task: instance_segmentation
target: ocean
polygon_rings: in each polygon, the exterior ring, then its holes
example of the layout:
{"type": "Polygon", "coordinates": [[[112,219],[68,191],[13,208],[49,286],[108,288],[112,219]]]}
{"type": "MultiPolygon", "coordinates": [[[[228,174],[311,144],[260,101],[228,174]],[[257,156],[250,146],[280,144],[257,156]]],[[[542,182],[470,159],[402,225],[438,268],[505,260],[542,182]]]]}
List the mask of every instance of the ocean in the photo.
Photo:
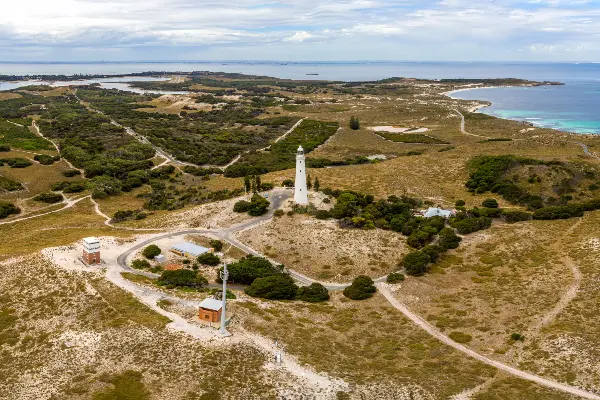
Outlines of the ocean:
{"type": "MultiPolygon", "coordinates": [[[[491,107],[483,108],[480,112],[511,119],[529,121],[536,125],[578,133],[600,134],[600,79],[600,63],[551,63],[447,62],[279,62],[222,61],[218,62],[129,62],[112,63],[108,62],[92,63],[22,63],[0,62],[0,75],[87,74],[122,74],[151,71],[198,71],[231,72],[255,75],[263,75],[287,79],[313,80],[318,79],[346,81],[365,81],[396,77],[408,77],[428,79],[461,78],[517,78],[541,81],[546,80],[565,82],[566,86],[554,86],[530,88],[497,88],[455,92],[452,97],[473,100],[486,100],[493,103],[491,107]]],[[[103,81],[103,87],[127,88],[121,81],[112,86],[103,81]]],[[[0,91],[14,88],[14,84],[0,83],[0,91]]]]}

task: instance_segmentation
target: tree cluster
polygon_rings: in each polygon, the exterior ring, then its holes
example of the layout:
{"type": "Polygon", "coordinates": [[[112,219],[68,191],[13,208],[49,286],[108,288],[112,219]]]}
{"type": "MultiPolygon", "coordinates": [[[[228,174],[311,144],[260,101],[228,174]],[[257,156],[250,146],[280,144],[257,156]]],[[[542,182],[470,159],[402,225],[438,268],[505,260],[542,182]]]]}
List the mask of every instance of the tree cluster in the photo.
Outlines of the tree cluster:
{"type": "Polygon", "coordinates": [[[153,259],[157,256],[161,254],[161,249],[156,245],[151,244],[143,249],[142,254],[145,258],[149,259],[153,259]]]}
{"type": "Polygon", "coordinates": [[[363,300],[372,297],[376,291],[373,280],[369,277],[364,275],[360,275],[353,280],[352,284],[344,289],[343,294],[347,297],[353,300],[363,300]]]}
{"type": "Polygon", "coordinates": [[[36,195],[33,199],[33,200],[42,202],[50,204],[58,203],[64,200],[64,198],[62,194],[56,193],[43,193],[36,195]]]}
{"type": "Polygon", "coordinates": [[[4,219],[13,214],[18,214],[21,212],[20,208],[11,203],[3,201],[0,201],[0,219],[4,219]]]}
{"type": "Polygon", "coordinates": [[[157,281],[158,285],[170,287],[178,287],[201,288],[209,284],[208,283],[207,279],[198,272],[187,269],[182,269],[178,270],[168,270],[163,272],[157,281]]]}
{"type": "Polygon", "coordinates": [[[239,213],[246,212],[252,216],[258,216],[263,215],[267,212],[270,205],[270,202],[259,194],[255,193],[252,197],[250,202],[243,200],[241,200],[235,203],[233,211],[239,213]]]}

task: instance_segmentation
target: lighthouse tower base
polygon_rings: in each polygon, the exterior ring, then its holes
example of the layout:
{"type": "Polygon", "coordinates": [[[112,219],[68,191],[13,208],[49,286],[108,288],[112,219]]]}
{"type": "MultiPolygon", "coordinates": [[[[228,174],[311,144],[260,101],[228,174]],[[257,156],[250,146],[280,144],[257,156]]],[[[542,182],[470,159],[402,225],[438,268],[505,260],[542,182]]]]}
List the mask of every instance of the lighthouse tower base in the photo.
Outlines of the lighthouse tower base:
{"type": "Polygon", "coordinates": [[[308,198],[308,194],[306,172],[306,166],[304,152],[302,147],[300,146],[297,153],[296,160],[296,169],[295,184],[294,201],[296,204],[305,205],[309,204],[308,198]]]}

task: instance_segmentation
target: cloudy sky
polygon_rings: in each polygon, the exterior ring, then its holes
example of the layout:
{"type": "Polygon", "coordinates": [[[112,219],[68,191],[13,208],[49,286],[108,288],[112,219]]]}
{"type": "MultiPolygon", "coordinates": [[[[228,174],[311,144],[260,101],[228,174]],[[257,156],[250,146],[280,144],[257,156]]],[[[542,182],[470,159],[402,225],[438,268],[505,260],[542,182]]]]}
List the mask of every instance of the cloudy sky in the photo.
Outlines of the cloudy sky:
{"type": "Polygon", "coordinates": [[[216,0],[4,0],[0,17],[0,60],[10,61],[185,60],[282,60],[293,61],[312,60],[449,60],[600,61],[600,0],[437,0],[412,1],[408,0],[292,0],[286,1],[216,0]]]}

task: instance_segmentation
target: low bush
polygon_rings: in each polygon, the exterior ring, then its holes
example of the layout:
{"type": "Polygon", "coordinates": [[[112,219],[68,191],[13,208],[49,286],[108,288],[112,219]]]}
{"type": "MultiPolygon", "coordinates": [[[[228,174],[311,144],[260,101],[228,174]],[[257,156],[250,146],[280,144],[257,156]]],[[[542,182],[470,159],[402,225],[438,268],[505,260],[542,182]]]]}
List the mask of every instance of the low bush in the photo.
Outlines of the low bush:
{"type": "Polygon", "coordinates": [[[506,222],[511,223],[526,221],[532,219],[532,213],[527,212],[518,210],[503,210],[502,212],[502,216],[505,220],[506,222]]]}
{"type": "Polygon", "coordinates": [[[318,210],[317,212],[316,210],[315,216],[317,219],[324,220],[332,218],[332,216],[330,212],[326,210],[318,210]]]}
{"type": "Polygon", "coordinates": [[[8,145],[3,144],[1,145],[0,146],[0,152],[7,152],[11,151],[11,147],[8,145]]]}
{"type": "Polygon", "coordinates": [[[214,266],[218,266],[221,261],[219,257],[213,253],[207,252],[197,257],[197,262],[203,265],[214,266]]]}
{"type": "Polygon", "coordinates": [[[452,332],[448,335],[453,341],[454,341],[462,344],[470,342],[472,340],[472,336],[471,335],[456,331],[452,332]]]}
{"type": "Polygon", "coordinates": [[[328,290],[320,283],[312,283],[311,285],[298,288],[297,299],[302,301],[314,303],[327,301],[330,297],[328,290]]]}
{"type": "Polygon", "coordinates": [[[492,223],[492,219],[488,217],[467,217],[462,219],[454,221],[451,225],[453,227],[461,234],[467,234],[486,229],[490,227],[492,223]]]}
{"type": "Polygon", "coordinates": [[[12,168],[25,168],[30,166],[34,164],[29,160],[25,158],[7,158],[5,159],[0,159],[0,164],[4,163],[5,164],[12,168]]]}
{"type": "Polygon", "coordinates": [[[499,206],[499,205],[496,199],[491,198],[487,198],[489,199],[485,199],[482,203],[482,206],[488,208],[498,208],[499,206]]]}
{"type": "Polygon", "coordinates": [[[145,247],[142,253],[143,256],[148,259],[153,259],[157,256],[161,254],[161,249],[156,245],[150,245],[146,247],[145,247]]]}
{"type": "Polygon", "coordinates": [[[249,210],[250,206],[250,202],[243,200],[237,201],[234,205],[233,211],[239,213],[247,212],[249,210]]]}
{"type": "Polygon", "coordinates": [[[152,266],[151,265],[147,260],[141,259],[135,259],[134,261],[133,259],[131,266],[136,269],[148,269],[152,266]]]}
{"type": "Polygon", "coordinates": [[[353,300],[363,300],[372,297],[376,290],[373,280],[369,276],[361,275],[354,279],[351,285],[345,288],[343,292],[344,296],[345,296],[353,300]]]}
{"type": "Polygon", "coordinates": [[[405,276],[402,274],[397,272],[393,272],[389,274],[386,279],[386,282],[392,284],[399,283],[405,280],[405,276]]]}
{"type": "Polygon", "coordinates": [[[14,204],[2,201],[0,201],[0,219],[2,219],[6,218],[10,215],[14,214],[18,214],[22,211],[21,210],[20,208],[15,206],[14,204]]]}
{"type": "Polygon", "coordinates": [[[428,267],[431,262],[430,256],[421,251],[417,251],[407,254],[404,258],[402,264],[406,270],[407,274],[415,276],[420,276],[427,272],[428,267]]]}
{"type": "Polygon", "coordinates": [[[51,204],[57,203],[63,201],[64,198],[62,194],[58,193],[43,193],[34,197],[33,200],[51,204]]]}
{"type": "Polygon", "coordinates": [[[210,239],[209,244],[213,249],[214,251],[219,252],[223,249],[224,245],[222,241],[218,240],[211,240],[210,239]]]}
{"type": "Polygon", "coordinates": [[[464,207],[466,203],[464,200],[458,200],[455,202],[455,206],[458,207],[464,207]]]}
{"type": "Polygon", "coordinates": [[[55,156],[57,157],[42,154],[38,154],[34,156],[34,160],[38,162],[43,165],[51,165],[55,162],[59,161],[60,160],[60,156],[55,156]]]}
{"type": "Polygon", "coordinates": [[[462,240],[462,238],[458,236],[452,228],[446,227],[441,230],[438,234],[439,239],[438,244],[443,250],[454,249],[458,248],[459,245],[462,240]]]}
{"type": "MultiPolygon", "coordinates": [[[[228,265],[229,281],[239,284],[251,284],[255,279],[283,273],[283,266],[276,266],[264,258],[250,255],[234,263],[228,265]]],[[[217,277],[217,281],[221,282],[220,277],[220,272],[222,272],[223,268],[221,268],[217,277]]]]}
{"type": "Polygon", "coordinates": [[[284,215],[284,211],[280,209],[279,209],[275,211],[274,214],[275,217],[280,217],[284,215]]]}
{"type": "Polygon", "coordinates": [[[68,177],[72,177],[76,176],[81,175],[81,172],[78,170],[74,169],[70,169],[62,172],[63,176],[68,177]]]}
{"type": "Polygon", "coordinates": [[[197,272],[187,269],[182,269],[178,270],[169,270],[163,272],[157,282],[160,286],[179,287],[200,288],[206,286],[208,283],[207,279],[197,272]]]}
{"type": "Polygon", "coordinates": [[[556,206],[544,207],[536,210],[533,214],[533,219],[538,220],[546,220],[567,219],[575,217],[579,217],[583,216],[583,208],[579,205],[569,205],[565,206],[556,206]]]}
{"type": "Polygon", "coordinates": [[[250,296],[255,297],[274,300],[290,300],[295,298],[298,292],[298,288],[291,277],[289,275],[280,273],[273,275],[255,279],[249,287],[245,289],[245,293],[250,296]]]}

